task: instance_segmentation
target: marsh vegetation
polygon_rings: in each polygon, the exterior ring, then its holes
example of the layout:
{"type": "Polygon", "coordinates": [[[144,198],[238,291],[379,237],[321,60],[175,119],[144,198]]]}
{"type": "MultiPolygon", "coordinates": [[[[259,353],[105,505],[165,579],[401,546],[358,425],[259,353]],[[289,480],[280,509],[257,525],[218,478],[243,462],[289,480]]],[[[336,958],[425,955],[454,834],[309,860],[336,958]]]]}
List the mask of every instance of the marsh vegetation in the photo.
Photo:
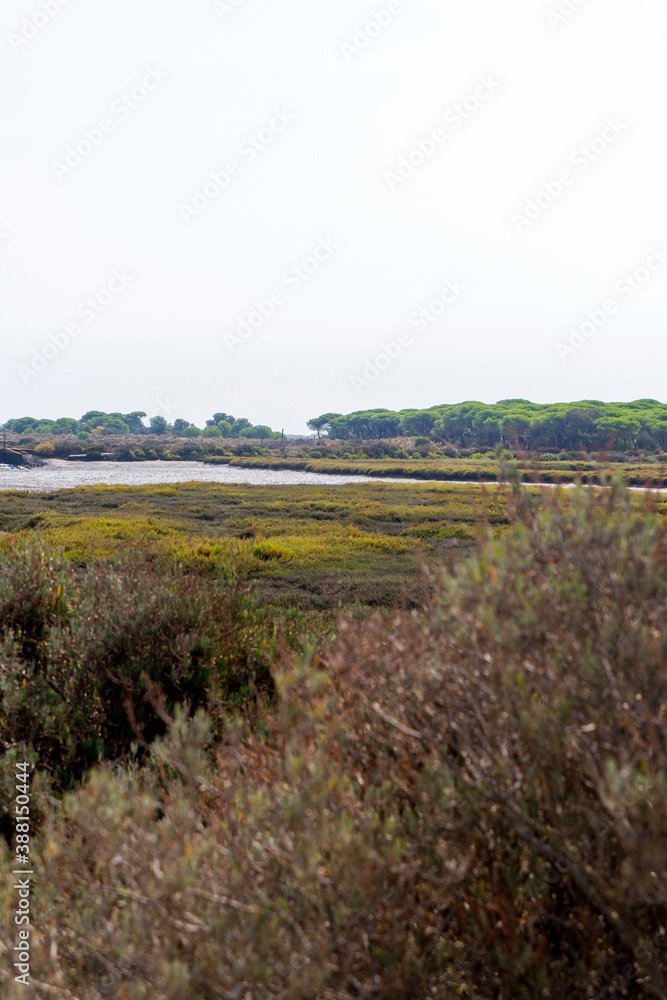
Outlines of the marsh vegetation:
{"type": "MultiPolygon", "coordinates": [[[[612,995],[665,997],[667,778],[667,534],[664,502],[620,489],[563,491],[372,483],[329,490],[188,486],[80,489],[50,494],[0,493],[0,672],[1,782],[7,867],[12,840],[9,794],[17,760],[34,764],[33,993],[79,999],[337,998],[520,1000],[612,995]]],[[[26,995],[13,978],[10,936],[3,930],[0,975],[7,1000],[26,995]]],[[[14,893],[7,879],[0,889],[1,926],[10,927],[14,893]]]]}

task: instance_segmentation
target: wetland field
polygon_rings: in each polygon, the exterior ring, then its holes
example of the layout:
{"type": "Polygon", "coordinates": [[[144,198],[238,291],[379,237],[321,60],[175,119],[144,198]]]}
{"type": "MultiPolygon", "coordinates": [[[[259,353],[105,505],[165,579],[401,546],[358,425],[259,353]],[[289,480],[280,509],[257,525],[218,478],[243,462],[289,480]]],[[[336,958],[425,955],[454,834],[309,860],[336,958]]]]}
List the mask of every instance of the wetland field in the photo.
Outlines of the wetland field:
{"type": "MultiPolygon", "coordinates": [[[[8,872],[24,842],[13,835],[15,789],[30,788],[31,996],[71,1000],[236,998],[426,1000],[599,996],[620,981],[630,996],[665,996],[667,700],[667,503],[659,493],[628,492],[620,483],[564,489],[496,483],[315,479],[304,482],[152,482],[0,491],[0,854],[8,872]]],[[[0,929],[0,983],[8,1000],[26,996],[13,967],[14,934],[0,929]]],[[[16,902],[12,879],[0,883],[0,928],[13,928],[16,902]]],[[[254,470],[251,475],[281,476],[281,470],[254,470]]]]}

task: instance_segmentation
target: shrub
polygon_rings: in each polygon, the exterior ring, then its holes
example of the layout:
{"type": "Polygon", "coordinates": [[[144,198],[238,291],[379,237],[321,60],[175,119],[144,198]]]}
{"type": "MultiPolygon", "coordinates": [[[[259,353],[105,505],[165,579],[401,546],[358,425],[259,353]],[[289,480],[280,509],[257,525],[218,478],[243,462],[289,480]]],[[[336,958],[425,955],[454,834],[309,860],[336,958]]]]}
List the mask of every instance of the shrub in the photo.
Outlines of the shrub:
{"type": "Polygon", "coordinates": [[[70,580],[69,568],[64,562],[47,551],[38,539],[33,543],[23,539],[12,547],[0,549],[0,627],[3,636],[10,638],[20,656],[29,661],[43,663],[46,653],[46,645],[50,630],[54,625],[66,623],[69,614],[65,596],[70,580]]]}
{"type": "Polygon", "coordinates": [[[254,546],[253,551],[255,558],[266,561],[281,559],[285,556],[284,550],[274,543],[267,541],[263,541],[254,546]]]}
{"type": "Polygon", "coordinates": [[[35,447],[35,454],[45,457],[53,456],[55,449],[54,445],[50,442],[46,441],[39,444],[35,447]]]}
{"type": "Polygon", "coordinates": [[[582,995],[633,962],[665,996],[662,948],[667,907],[667,871],[664,852],[667,823],[667,680],[664,673],[667,650],[667,538],[664,524],[651,515],[642,516],[612,490],[606,498],[582,493],[571,501],[545,497],[540,514],[526,501],[514,530],[487,545],[481,557],[462,565],[456,579],[437,572],[427,627],[402,617],[386,639],[381,626],[347,630],[329,665],[341,693],[340,718],[358,718],[351,730],[369,735],[348,740],[348,774],[372,760],[375,773],[366,789],[389,780],[419,825],[419,854],[426,873],[426,858],[446,854],[461,876],[457,892],[443,908],[438,905],[439,865],[433,866],[423,893],[432,900],[435,933],[464,978],[495,995],[517,997],[582,995]]]}
{"type": "Polygon", "coordinates": [[[249,699],[257,687],[269,693],[272,688],[258,627],[262,621],[254,607],[249,586],[230,566],[228,584],[177,571],[133,553],[112,562],[92,562],[74,581],[67,560],[46,554],[38,540],[32,546],[23,543],[0,553],[0,742],[34,750],[39,767],[49,773],[57,787],[70,787],[97,759],[126,759],[134,743],[145,748],[165,730],[164,715],[180,704],[211,709],[249,699]]]}

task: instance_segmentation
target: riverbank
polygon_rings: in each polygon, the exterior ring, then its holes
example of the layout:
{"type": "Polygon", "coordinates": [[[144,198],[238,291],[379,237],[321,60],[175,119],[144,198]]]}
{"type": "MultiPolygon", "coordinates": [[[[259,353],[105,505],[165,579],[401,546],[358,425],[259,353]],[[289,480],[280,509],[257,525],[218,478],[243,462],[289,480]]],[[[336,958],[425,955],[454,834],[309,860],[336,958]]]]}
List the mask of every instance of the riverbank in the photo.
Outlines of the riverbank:
{"type": "Polygon", "coordinates": [[[542,451],[526,454],[508,450],[479,452],[469,447],[455,447],[443,441],[417,437],[371,440],[299,439],[273,440],[215,437],[183,438],[170,434],[146,433],[133,435],[89,434],[83,441],[76,436],[38,435],[8,435],[8,448],[49,461],[78,459],[67,464],[94,467],[100,464],[149,466],[153,463],[184,464],[204,463],[217,467],[337,476],[448,482],[497,482],[500,475],[499,454],[507,469],[515,468],[524,482],[603,484],[620,472],[629,486],[667,487],[667,454],[642,451],[622,452],[542,451]]]}
{"type": "MultiPolygon", "coordinates": [[[[440,458],[405,460],[388,458],[375,460],[362,457],[347,460],[320,458],[278,458],[262,456],[239,456],[235,457],[215,457],[203,460],[208,465],[227,465],[244,469],[291,470],[331,476],[356,476],[433,481],[438,482],[497,483],[502,479],[499,462],[485,459],[444,460],[440,458]]],[[[545,462],[522,465],[514,459],[509,466],[516,470],[524,483],[542,483],[550,485],[565,485],[580,482],[585,485],[603,485],[621,473],[627,485],[650,488],[667,488],[667,466],[647,463],[595,463],[584,461],[545,462]]]]}
{"type": "Polygon", "coordinates": [[[37,468],[44,465],[44,461],[33,454],[20,452],[12,449],[4,448],[0,448],[0,467],[5,466],[9,468],[37,468]]]}

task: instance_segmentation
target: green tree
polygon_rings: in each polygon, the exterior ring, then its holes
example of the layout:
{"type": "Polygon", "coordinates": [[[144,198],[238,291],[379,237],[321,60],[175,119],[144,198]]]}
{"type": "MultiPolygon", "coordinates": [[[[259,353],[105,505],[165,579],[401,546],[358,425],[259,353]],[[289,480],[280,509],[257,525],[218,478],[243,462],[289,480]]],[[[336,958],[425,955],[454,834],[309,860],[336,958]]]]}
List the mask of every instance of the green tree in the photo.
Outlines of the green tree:
{"type": "Polygon", "coordinates": [[[250,421],[246,418],[238,418],[232,427],[232,437],[238,437],[241,433],[244,428],[252,426],[250,421]]]}
{"type": "Polygon", "coordinates": [[[78,430],[80,425],[78,419],[62,417],[55,421],[52,430],[53,433],[58,435],[63,434],[75,434],[78,430]]]}
{"type": "Polygon", "coordinates": [[[39,422],[36,418],[28,417],[9,419],[4,425],[4,429],[20,434],[23,434],[33,429],[39,422]]]}
{"type": "Polygon", "coordinates": [[[310,430],[316,430],[318,439],[320,439],[322,431],[329,431],[332,421],[341,416],[341,414],[335,413],[327,413],[315,418],[313,418],[307,422],[307,425],[310,430]]]}
{"type": "Polygon", "coordinates": [[[346,439],[350,437],[349,428],[349,417],[342,415],[339,417],[332,419],[328,432],[328,437],[335,439],[346,439]]]}
{"type": "Polygon", "coordinates": [[[400,427],[402,433],[406,436],[424,436],[428,437],[432,434],[437,421],[437,414],[429,411],[412,411],[401,416],[400,427]]]}
{"type": "Polygon", "coordinates": [[[385,411],[373,415],[370,422],[374,437],[380,438],[392,438],[400,435],[401,423],[401,418],[398,413],[391,411],[385,411]]]}
{"type": "Polygon", "coordinates": [[[143,411],[133,411],[133,412],[123,415],[123,418],[130,428],[130,432],[136,434],[145,432],[146,428],[141,419],[148,415],[143,411]]]}
{"type": "Polygon", "coordinates": [[[499,426],[502,440],[504,444],[513,444],[515,440],[521,448],[526,448],[530,432],[531,422],[530,417],[525,414],[517,412],[510,412],[501,418],[499,426]]]}
{"type": "Polygon", "coordinates": [[[96,418],[102,418],[108,415],[104,411],[92,410],[86,412],[81,418],[81,424],[88,424],[96,418]]]}
{"type": "Polygon", "coordinates": [[[173,427],[173,433],[177,436],[182,436],[182,432],[191,426],[190,422],[187,421],[181,418],[177,418],[174,422],[173,427]]]}
{"type": "Polygon", "coordinates": [[[165,417],[160,415],[157,415],[150,418],[150,433],[158,435],[164,435],[168,433],[170,429],[169,425],[165,417]]]}
{"type": "Polygon", "coordinates": [[[253,436],[262,440],[269,438],[273,435],[272,429],[267,425],[256,425],[252,428],[253,436]]]}
{"type": "Polygon", "coordinates": [[[130,434],[130,429],[126,422],[118,416],[113,415],[106,418],[105,419],[102,425],[102,433],[106,435],[121,434],[130,434]]]}

